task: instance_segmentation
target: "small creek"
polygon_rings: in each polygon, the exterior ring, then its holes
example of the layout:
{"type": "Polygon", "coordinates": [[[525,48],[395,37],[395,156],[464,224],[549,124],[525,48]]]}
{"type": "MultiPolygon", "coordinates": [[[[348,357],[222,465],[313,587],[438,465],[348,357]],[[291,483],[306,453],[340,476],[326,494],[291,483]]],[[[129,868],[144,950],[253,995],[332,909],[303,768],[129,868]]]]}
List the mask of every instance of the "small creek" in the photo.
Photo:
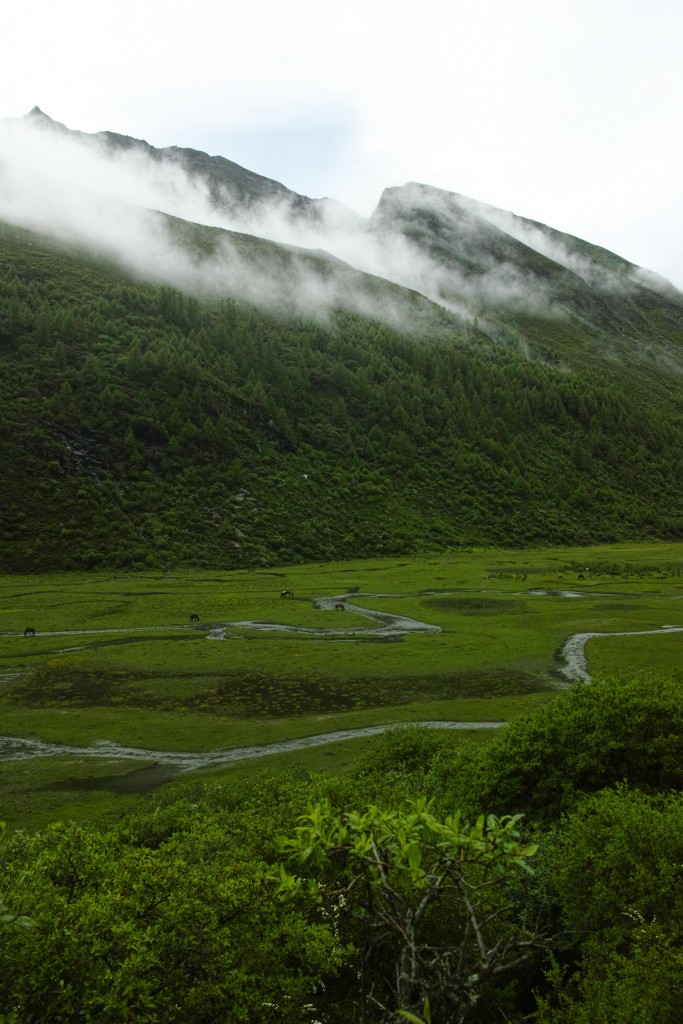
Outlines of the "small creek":
{"type": "Polygon", "coordinates": [[[424,721],[384,724],[330,732],[267,744],[205,752],[179,752],[128,747],[111,741],[102,740],[89,747],[79,747],[20,737],[0,736],[0,760],[20,761],[31,758],[61,755],[150,762],[156,766],[164,766],[182,772],[276,754],[280,754],[337,742],[379,735],[388,731],[408,727],[469,731],[495,729],[506,723],[497,721],[424,721]]]}
{"type": "Polygon", "coordinates": [[[385,612],[381,612],[365,608],[349,602],[351,597],[366,596],[371,597],[388,596],[376,594],[345,594],[331,597],[321,597],[313,599],[314,608],[324,611],[335,610],[336,605],[343,604],[346,611],[355,613],[376,623],[375,627],[355,628],[334,627],[330,628],[300,627],[250,620],[238,621],[213,629],[209,635],[209,639],[225,639],[228,627],[248,628],[266,631],[282,631],[290,633],[325,636],[338,636],[347,638],[371,636],[379,638],[400,638],[411,633],[442,633],[441,627],[407,617],[385,612]]]}
{"type": "Polygon", "coordinates": [[[574,634],[566,641],[561,650],[561,656],[565,665],[558,670],[567,678],[568,683],[578,681],[590,684],[591,678],[588,672],[585,650],[586,643],[592,638],[665,634],[683,632],[683,627],[666,625],[658,629],[617,632],[587,632],[574,634]]]}
{"type": "MultiPolygon", "coordinates": [[[[304,749],[320,745],[376,735],[408,724],[435,729],[477,730],[499,728],[504,722],[480,722],[426,721],[416,723],[384,724],[321,734],[269,744],[207,752],[177,752],[134,748],[103,740],[90,747],[76,747],[17,737],[0,736],[0,760],[20,760],[44,756],[67,755],[151,762],[151,766],[125,776],[113,776],[100,780],[104,788],[135,789],[152,788],[178,773],[205,767],[304,749]],[[129,779],[136,774],[140,776],[138,782],[116,785],[117,780],[129,779]]],[[[150,631],[187,630],[203,630],[208,640],[227,640],[230,628],[245,628],[269,632],[276,631],[326,637],[396,639],[412,633],[440,633],[440,627],[399,615],[367,609],[352,603],[350,599],[361,597],[401,597],[405,594],[354,593],[313,599],[314,606],[321,610],[334,610],[337,603],[343,603],[346,609],[374,622],[375,626],[363,628],[312,628],[249,620],[218,624],[201,624],[89,630],[72,630],[37,634],[43,636],[150,633],[150,631]]],[[[589,683],[585,647],[588,640],[601,637],[664,634],[683,631],[683,627],[670,625],[658,629],[617,632],[586,632],[574,634],[563,645],[560,655],[562,663],[559,670],[569,683],[577,681],[589,683]]],[[[573,599],[589,595],[574,591],[554,591],[532,590],[523,593],[533,596],[552,596],[573,599]]],[[[97,788],[98,780],[83,780],[84,787],[88,781],[92,788],[97,788]]]]}

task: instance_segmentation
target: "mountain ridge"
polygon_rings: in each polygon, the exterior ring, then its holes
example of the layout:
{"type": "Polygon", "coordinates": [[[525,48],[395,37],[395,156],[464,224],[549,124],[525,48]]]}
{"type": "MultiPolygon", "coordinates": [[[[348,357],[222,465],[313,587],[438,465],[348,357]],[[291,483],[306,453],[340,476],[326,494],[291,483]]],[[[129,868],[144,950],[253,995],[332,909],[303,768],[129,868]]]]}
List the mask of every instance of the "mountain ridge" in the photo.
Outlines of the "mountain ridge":
{"type": "MultiPolygon", "coordinates": [[[[180,168],[192,182],[202,183],[214,210],[234,215],[238,210],[248,223],[216,225],[239,230],[249,229],[248,219],[260,209],[274,205],[292,227],[319,226],[330,219],[330,210],[369,236],[379,232],[384,241],[398,233],[424,249],[416,235],[416,223],[427,217],[433,235],[435,226],[448,235],[440,251],[431,237],[428,256],[440,255],[442,262],[456,256],[462,270],[480,279],[493,261],[499,264],[521,262],[522,270],[534,273],[546,258],[578,277],[589,277],[586,266],[609,287],[626,286],[625,275],[635,273],[635,266],[612,252],[539,223],[456,193],[415,182],[385,188],[373,213],[366,219],[328,198],[316,199],[300,195],[281,183],[247,169],[222,156],[211,156],[203,151],[175,146],[159,149],[142,140],[109,131],[90,134],[70,129],[35,107],[26,116],[11,120],[74,139],[94,142],[110,153],[133,152],[150,158],[154,163],[180,168]],[[537,253],[536,268],[530,253],[537,253]]],[[[638,283],[651,289],[653,282],[681,302],[683,296],[669,283],[646,271],[648,283],[638,283]]],[[[552,273],[546,265],[541,276],[547,277],[552,273]]],[[[416,286],[408,280],[396,282],[416,286]]],[[[183,216],[173,209],[164,211],[183,216]]]]}
{"type": "MultiPolygon", "coordinates": [[[[231,202],[251,205],[271,201],[274,197],[290,204],[297,213],[313,210],[318,218],[323,205],[331,204],[345,215],[371,226],[382,217],[391,197],[400,194],[402,198],[411,193],[445,199],[460,207],[461,213],[487,221],[494,228],[509,234],[503,224],[520,226],[522,233],[533,231],[576,250],[575,255],[598,256],[600,262],[608,261],[615,269],[644,272],[666,290],[683,297],[682,293],[665,279],[651,271],[641,268],[609,250],[544,224],[455,192],[413,181],[400,186],[389,186],[384,189],[373,213],[365,218],[329,197],[313,198],[296,193],[280,182],[248,169],[221,155],[212,155],[197,149],[178,146],[156,147],[144,140],[106,130],[95,133],[86,133],[70,128],[51,118],[36,106],[27,114],[15,121],[33,123],[77,138],[99,140],[112,150],[141,150],[157,162],[168,160],[179,165],[206,183],[213,201],[218,205],[225,200],[227,187],[231,186],[236,190],[231,202]]],[[[528,239],[524,244],[541,255],[545,254],[528,239]]],[[[559,263],[567,269],[572,269],[560,259],[559,263]]]]}
{"type": "Polygon", "coordinates": [[[169,162],[180,167],[191,175],[203,178],[208,188],[212,201],[219,207],[230,195],[230,206],[253,205],[274,200],[288,204],[302,215],[314,218],[320,215],[319,208],[331,204],[341,207],[336,201],[327,197],[316,199],[298,194],[282,183],[253,171],[221,155],[212,155],[197,149],[179,146],[157,147],[142,139],[107,130],[91,133],[80,132],[52,119],[37,106],[19,120],[37,123],[43,128],[60,131],[74,137],[99,141],[110,151],[139,151],[159,163],[169,162]]]}
{"type": "Polygon", "coordinates": [[[246,566],[440,550],[473,544],[585,543],[683,536],[683,295],[652,287],[622,258],[476,201],[417,183],[386,189],[372,218],[332,228],[319,208],[313,218],[251,204],[232,220],[215,209],[208,185],[166,159],[160,186],[140,148],[122,148],[112,164],[110,146],[54,130],[34,137],[24,165],[25,126],[8,135],[19,172],[0,149],[0,464],[6,499],[0,513],[4,542],[0,564],[8,572],[110,567],[141,568],[171,564],[246,566]],[[44,138],[66,140],[68,160],[57,150],[43,147],[44,138]]]}

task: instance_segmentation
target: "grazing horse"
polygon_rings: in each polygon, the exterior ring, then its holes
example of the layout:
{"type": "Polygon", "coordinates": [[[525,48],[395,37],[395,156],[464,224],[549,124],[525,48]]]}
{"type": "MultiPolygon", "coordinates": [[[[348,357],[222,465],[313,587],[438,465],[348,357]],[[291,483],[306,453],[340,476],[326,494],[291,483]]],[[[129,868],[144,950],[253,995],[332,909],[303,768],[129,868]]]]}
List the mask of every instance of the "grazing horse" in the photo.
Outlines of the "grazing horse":
{"type": "Polygon", "coordinates": [[[338,601],[335,605],[335,610],[346,610],[344,604],[338,601]]]}
{"type": "Polygon", "coordinates": [[[290,590],[283,590],[280,594],[281,599],[282,598],[293,598],[294,596],[293,592],[290,590]]]}
{"type": "Polygon", "coordinates": [[[200,618],[198,614],[194,613],[193,612],[190,616],[190,621],[193,622],[199,622],[200,618]]]}
{"type": "Polygon", "coordinates": [[[35,636],[36,630],[35,632],[35,628],[31,627],[27,627],[24,631],[24,636],[26,637],[31,636],[35,636]]]}

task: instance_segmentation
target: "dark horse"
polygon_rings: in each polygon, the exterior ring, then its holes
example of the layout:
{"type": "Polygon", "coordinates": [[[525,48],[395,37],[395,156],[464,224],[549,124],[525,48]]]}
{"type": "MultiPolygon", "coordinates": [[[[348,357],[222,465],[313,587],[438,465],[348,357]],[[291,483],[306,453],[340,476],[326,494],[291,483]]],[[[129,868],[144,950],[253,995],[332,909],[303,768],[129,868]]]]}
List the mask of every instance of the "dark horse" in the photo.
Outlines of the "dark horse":
{"type": "Polygon", "coordinates": [[[36,630],[35,632],[35,628],[31,627],[27,627],[24,631],[24,636],[26,637],[31,636],[35,636],[36,630]]]}
{"type": "Polygon", "coordinates": [[[190,621],[193,622],[199,622],[200,618],[198,614],[194,613],[193,612],[190,616],[190,621]]]}
{"type": "Polygon", "coordinates": [[[280,594],[281,599],[282,598],[293,598],[294,596],[293,592],[290,590],[283,590],[280,594]]]}
{"type": "Polygon", "coordinates": [[[335,604],[335,610],[346,610],[344,604],[340,602],[339,602],[335,604]]]}

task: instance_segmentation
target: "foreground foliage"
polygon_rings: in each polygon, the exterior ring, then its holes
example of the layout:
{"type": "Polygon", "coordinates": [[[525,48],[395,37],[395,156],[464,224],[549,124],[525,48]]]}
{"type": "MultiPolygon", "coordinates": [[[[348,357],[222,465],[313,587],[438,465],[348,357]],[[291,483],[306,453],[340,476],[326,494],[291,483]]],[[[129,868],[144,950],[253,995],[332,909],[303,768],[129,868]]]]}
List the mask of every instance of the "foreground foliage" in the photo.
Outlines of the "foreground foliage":
{"type": "Polygon", "coordinates": [[[309,923],[299,914],[276,907],[261,863],[248,859],[243,849],[232,849],[217,821],[183,820],[181,809],[175,824],[179,834],[155,845],[148,835],[142,843],[123,833],[104,834],[74,826],[53,826],[31,840],[16,836],[11,846],[10,886],[32,917],[33,931],[0,945],[5,1011],[16,1011],[18,1021],[106,1021],[213,1022],[227,1017],[235,1021],[301,1021],[301,1009],[324,979],[332,977],[343,959],[340,945],[327,928],[309,923]]]}
{"type": "Polygon", "coordinates": [[[563,956],[567,982],[559,965],[554,977],[554,993],[543,1001],[538,1024],[634,1024],[645,1020],[652,1024],[677,1024],[683,1003],[683,797],[680,792],[651,796],[623,786],[597,794],[584,802],[555,835],[549,851],[550,869],[574,944],[570,955],[563,956]],[[570,971],[577,958],[579,970],[570,971]]]}
{"type": "Polygon", "coordinates": [[[410,1020],[552,1024],[676,1024],[680,1013],[683,936],[683,805],[679,755],[683,726],[673,682],[650,677],[573,689],[504,732],[487,747],[458,753],[454,737],[414,729],[381,738],[350,778],[284,773],[260,774],[254,784],[197,783],[153,797],[145,811],[105,828],[55,825],[31,837],[17,831],[0,846],[0,890],[7,905],[31,919],[30,930],[8,924],[0,934],[0,1019],[13,1024],[102,1021],[217,1022],[385,1023],[403,1009],[410,1020]],[[488,807],[498,785],[500,811],[468,819],[455,811],[457,792],[469,810],[488,807]],[[622,739],[632,729],[631,751],[622,739]]]}
{"type": "Polygon", "coordinates": [[[444,758],[434,764],[430,780],[435,789],[445,791],[465,808],[498,813],[512,806],[540,823],[557,821],[564,812],[572,810],[583,796],[624,781],[633,787],[652,793],[683,789],[683,710],[680,681],[642,674],[629,680],[606,678],[596,680],[589,686],[576,685],[560,698],[543,705],[534,713],[514,721],[466,764],[444,758]]]}
{"type": "MultiPolygon", "coordinates": [[[[513,894],[519,871],[530,871],[528,862],[538,847],[520,842],[519,816],[479,818],[473,825],[463,821],[459,812],[441,819],[432,813],[430,803],[421,798],[404,810],[382,810],[372,805],[364,812],[335,812],[326,800],[309,809],[293,838],[281,840],[281,851],[308,876],[308,894],[329,915],[331,906],[338,920],[350,917],[357,926],[360,945],[360,1020],[375,1019],[369,1002],[393,1020],[421,1007],[426,993],[436,1018],[463,1023],[501,977],[526,964],[544,944],[538,924],[520,923],[521,893],[513,894]]],[[[281,865],[279,883],[281,898],[290,900],[302,890],[304,880],[281,865]]]]}

